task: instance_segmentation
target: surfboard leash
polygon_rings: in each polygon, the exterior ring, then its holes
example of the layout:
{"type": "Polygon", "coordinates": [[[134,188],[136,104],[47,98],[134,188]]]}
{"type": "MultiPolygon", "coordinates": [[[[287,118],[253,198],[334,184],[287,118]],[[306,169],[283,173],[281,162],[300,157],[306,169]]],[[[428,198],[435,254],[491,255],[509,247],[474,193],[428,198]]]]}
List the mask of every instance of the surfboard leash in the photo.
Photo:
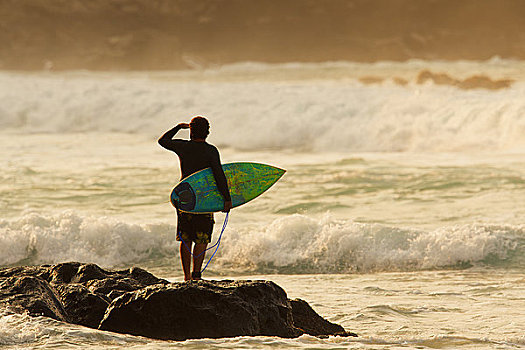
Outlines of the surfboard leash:
{"type": "MultiPolygon", "coordinates": [[[[202,274],[202,272],[206,269],[218,250],[221,241],[222,235],[226,228],[229,216],[229,210],[226,214],[226,215],[221,232],[217,241],[214,246],[216,246],[216,248],[212,255],[208,261],[205,266],[201,271],[200,273],[202,274]]],[[[209,248],[204,251],[213,248],[213,246],[209,248]]]]}
{"type": "Polygon", "coordinates": [[[206,269],[218,250],[218,249],[220,245],[221,239],[227,225],[229,217],[229,212],[227,212],[223,224],[219,237],[216,243],[213,245],[205,249],[204,251],[197,255],[194,255],[191,250],[191,249],[186,243],[183,239],[179,231],[177,231],[177,235],[191,255],[192,257],[196,258],[200,256],[206,252],[207,251],[216,247],[216,248],[212,255],[208,261],[205,266],[200,272],[201,273],[206,269]]]}

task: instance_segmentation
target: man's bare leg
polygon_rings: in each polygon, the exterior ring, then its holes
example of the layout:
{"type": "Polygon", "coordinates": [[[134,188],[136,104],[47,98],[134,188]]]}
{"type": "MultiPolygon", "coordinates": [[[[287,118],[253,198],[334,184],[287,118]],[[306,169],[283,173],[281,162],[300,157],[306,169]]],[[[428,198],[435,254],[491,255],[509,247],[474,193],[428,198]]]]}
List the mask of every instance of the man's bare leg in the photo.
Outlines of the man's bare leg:
{"type": "MultiPolygon", "coordinates": [[[[205,256],[205,252],[207,245],[207,243],[196,243],[194,247],[193,254],[193,272],[200,275],[201,270],[203,262],[205,256]]],[[[199,278],[192,278],[195,279],[201,279],[199,278]]]]}
{"type": "Polygon", "coordinates": [[[193,242],[190,241],[185,244],[181,241],[180,247],[180,251],[181,261],[183,269],[184,275],[184,280],[187,281],[191,280],[190,266],[191,264],[191,247],[193,242]]]}

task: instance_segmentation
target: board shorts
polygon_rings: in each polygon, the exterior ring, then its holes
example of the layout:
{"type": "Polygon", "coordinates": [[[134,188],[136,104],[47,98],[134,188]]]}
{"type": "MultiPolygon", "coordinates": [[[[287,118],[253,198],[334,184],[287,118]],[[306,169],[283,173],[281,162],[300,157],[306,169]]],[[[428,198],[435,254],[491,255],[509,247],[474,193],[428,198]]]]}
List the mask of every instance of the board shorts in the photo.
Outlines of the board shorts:
{"type": "Polygon", "coordinates": [[[184,242],[192,242],[200,244],[205,243],[210,243],[215,221],[214,220],[213,213],[197,214],[188,213],[177,210],[177,216],[178,220],[177,227],[177,233],[176,240],[181,242],[181,236],[184,242]]]}

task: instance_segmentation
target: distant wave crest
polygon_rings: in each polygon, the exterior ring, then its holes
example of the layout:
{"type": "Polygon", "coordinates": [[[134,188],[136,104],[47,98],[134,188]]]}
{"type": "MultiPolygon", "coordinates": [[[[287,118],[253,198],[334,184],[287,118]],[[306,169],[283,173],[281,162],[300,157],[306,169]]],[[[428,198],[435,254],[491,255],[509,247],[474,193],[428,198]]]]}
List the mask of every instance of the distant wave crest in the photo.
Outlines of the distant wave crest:
{"type": "Polygon", "coordinates": [[[321,151],[364,152],[368,151],[395,152],[430,152],[437,151],[454,152],[522,150],[525,146],[525,86],[522,82],[501,90],[462,90],[452,86],[437,86],[433,82],[442,78],[438,75],[428,76],[423,85],[363,84],[357,81],[302,81],[283,83],[259,81],[226,82],[181,81],[143,76],[113,76],[109,79],[103,75],[23,75],[2,73],[0,77],[0,128],[14,132],[113,132],[138,133],[157,137],[176,123],[190,119],[193,115],[202,114],[211,120],[210,142],[243,150],[280,149],[315,152],[321,151]]]}

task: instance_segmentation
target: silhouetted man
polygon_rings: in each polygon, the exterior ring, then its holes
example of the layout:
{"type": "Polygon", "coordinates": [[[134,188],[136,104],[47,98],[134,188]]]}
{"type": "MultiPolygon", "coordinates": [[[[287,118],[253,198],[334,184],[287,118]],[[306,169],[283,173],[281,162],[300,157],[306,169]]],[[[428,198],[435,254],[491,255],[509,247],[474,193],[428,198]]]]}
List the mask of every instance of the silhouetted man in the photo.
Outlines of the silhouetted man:
{"type": "MultiPolygon", "coordinates": [[[[232,208],[232,204],[227,182],[221,165],[219,153],[216,147],[206,142],[209,131],[209,121],[203,117],[197,116],[192,119],[190,123],[180,123],[160,137],[158,143],[163,147],[174,152],[179,156],[182,179],[200,170],[211,167],[218,188],[224,199],[224,212],[228,212],[232,208]],[[190,140],[172,139],[179,130],[190,128],[190,140]]],[[[177,240],[181,241],[180,252],[185,281],[201,279],[201,269],[207,245],[211,240],[214,222],[213,213],[205,214],[195,214],[183,212],[177,209],[178,222],[177,227],[177,240]],[[191,246],[195,243],[193,251],[193,270],[190,275],[191,255],[191,246]]]]}

